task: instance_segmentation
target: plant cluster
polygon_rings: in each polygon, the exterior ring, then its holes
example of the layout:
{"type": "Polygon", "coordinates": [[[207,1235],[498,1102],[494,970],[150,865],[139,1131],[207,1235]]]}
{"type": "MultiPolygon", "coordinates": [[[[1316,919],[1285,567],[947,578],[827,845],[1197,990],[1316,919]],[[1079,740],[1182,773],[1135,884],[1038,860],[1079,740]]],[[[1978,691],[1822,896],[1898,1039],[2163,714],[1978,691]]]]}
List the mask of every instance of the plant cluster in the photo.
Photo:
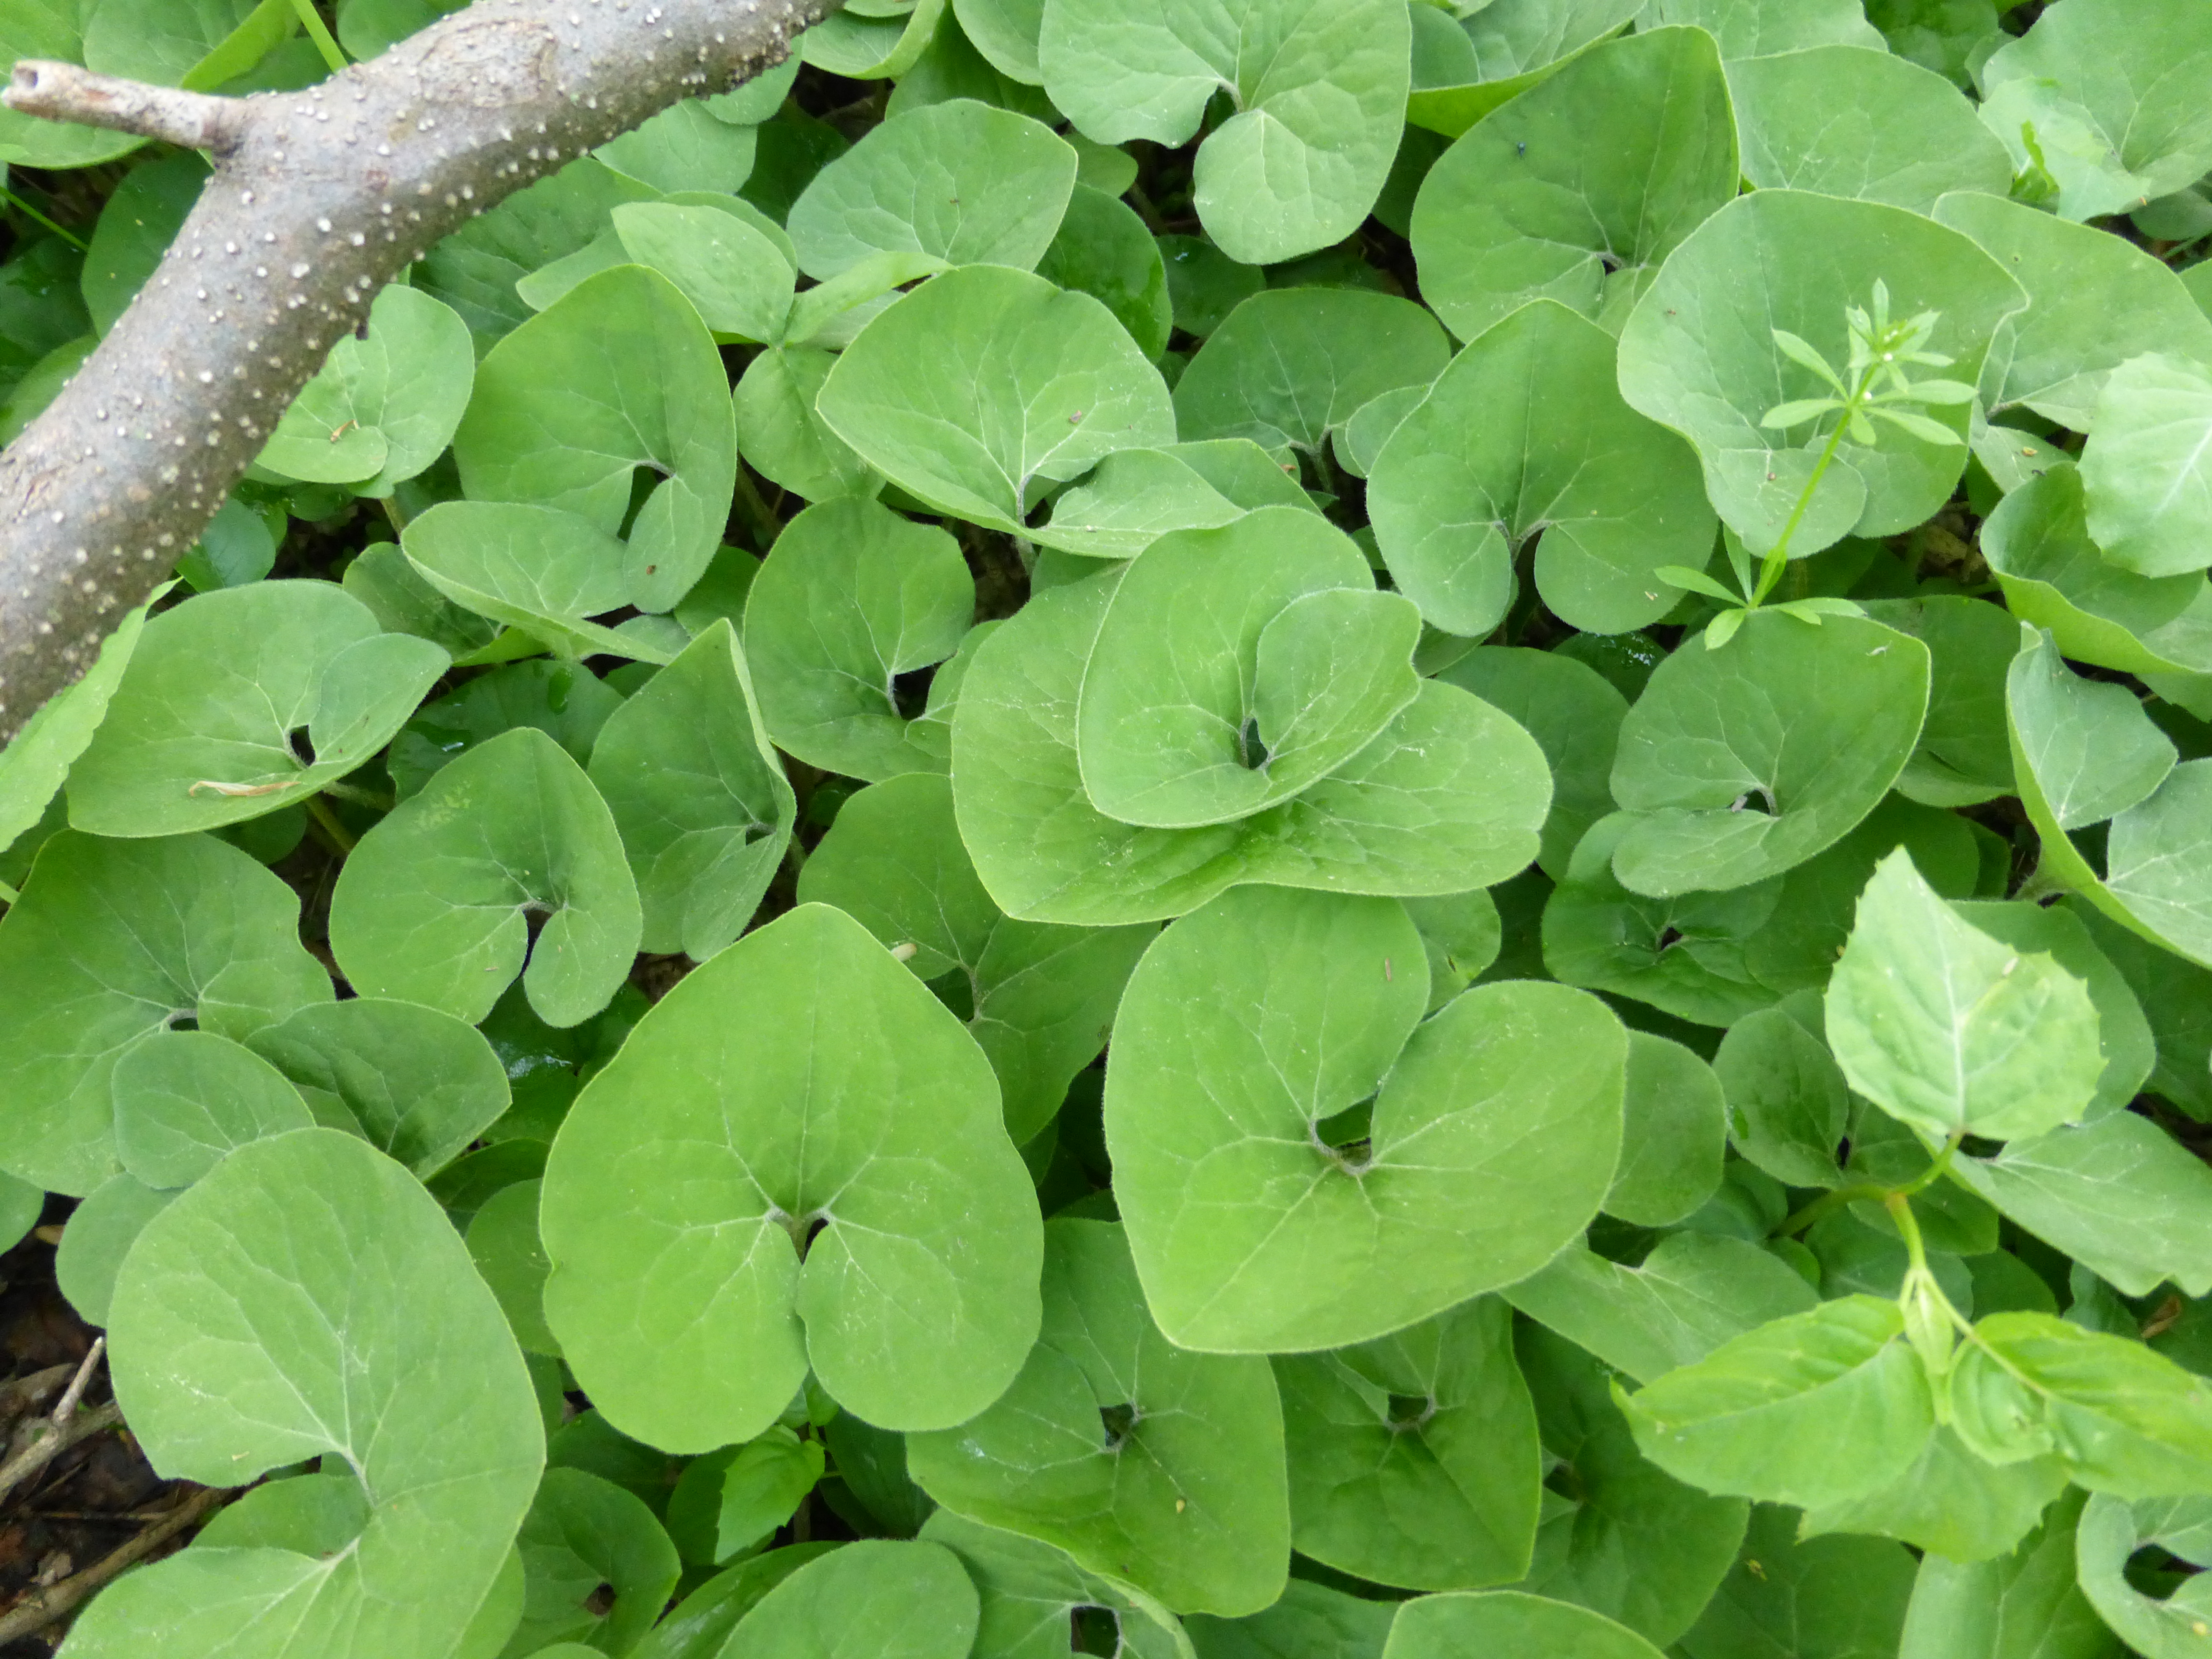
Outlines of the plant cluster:
{"type": "MultiPolygon", "coordinates": [[[[851,0],[782,70],[661,115],[435,246],[331,355],[165,593],[0,758],[0,1232],[71,1198],[58,1267],[72,1303],[110,1333],[117,1399],[161,1473],[246,1491],[179,1553],[117,1582],[75,1626],[68,1659],[833,1659],[1245,1658],[2201,1659],[2212,1644],[2212,7],[2167,0],[851,0]]],[[[0,276],[0,368],[17,431],[144,283],[207,175],[198,155],[0,114],[20,230],[0,276]]],[[[424,24],[449,2],[219,0],[0,0],[0,44],[197,88],[295,87],[424,24]]]]}

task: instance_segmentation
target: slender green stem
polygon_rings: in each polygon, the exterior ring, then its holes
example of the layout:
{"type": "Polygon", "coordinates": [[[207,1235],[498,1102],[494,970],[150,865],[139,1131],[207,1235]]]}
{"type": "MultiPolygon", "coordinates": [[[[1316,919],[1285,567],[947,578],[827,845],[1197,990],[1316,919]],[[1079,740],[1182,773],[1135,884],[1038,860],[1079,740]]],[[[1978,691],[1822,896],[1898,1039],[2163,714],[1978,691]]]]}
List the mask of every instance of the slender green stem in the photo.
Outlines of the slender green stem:
{"type": "Polygon", "coordinates": [[[779,537],[782,526],[759,492],[748,468],[741,462],[737,469],[735,506],[762,555],[767,554],[779,537]]]}
{"type": "Polygon", "coordinates": [[[338,799],[344,800],[377,811],[387,812],[394,809],[397,802],[392,798],[341,781],[335,781],[323,785],[323,793],[338,799]]]}
{"type": "Polygon", "coordinates": [[[342,855],[349,854],[356,845],[356,839],[319,794],[308,797],[306,803],[309,817],[331,844],[333,849],[342,855]]]}
{"type": "Polygon", "coordinates": [[[313,0],[292,0],[293,6],[307,33],[333,74],[349,67],[349,60],[331,34],[316,9],[313,0]]]}
{"type": "Polygon", "coordinates": [[[1795,1237],[1832,1212],[1852,1203],[1863,1201],[1887,1201],[1892,1189],[1874,1183],[1861,1183],[1830,1190],[1790,1215],[1772,1231],[1772,1237],[1795,1237]]]}
{"type": "Polygon", "coordinates": [[[1900,1190],[1887,1194],[1883,1201],[1905,1245],[1911,1269],[1922,1272],[1926,1270],[1926,1255],[1923,1239],[1908,1197],[1900,1190]]]}
{"type": "Polygon", "coordinates": [[[82,252],[88,252],[88,244],[60,225],[50,217],[9,190],[0,186],[0,198],[4,198],[7,203],[82,252]]]}
{"type": "Polygon", "coordinates": [[[0,883],[0,902],[11,905],[19,901],[20,896],[18,890],[4,883],[0,883]]]}
{"type": "Polygon", "coordinates": [[[404,533],[408,520],[403,509],[398,505],[395,495],[386,495],[380,499],[379,504],[396,535],[404,533]]]}
{"type": "Polygon", "coordinates": [[[1749,608],[1756,608],[1775,587],[1786,567],[1789,546],[1832,461],[1853,417],[1863,408],[1880,365],[1878,358],[1863,370],[1859,381],[1838,413],[1837,423],[1809,479],[1789,517],[1773,549],[1765,556],[1757,588],[1752,598],[1749,608]]]}

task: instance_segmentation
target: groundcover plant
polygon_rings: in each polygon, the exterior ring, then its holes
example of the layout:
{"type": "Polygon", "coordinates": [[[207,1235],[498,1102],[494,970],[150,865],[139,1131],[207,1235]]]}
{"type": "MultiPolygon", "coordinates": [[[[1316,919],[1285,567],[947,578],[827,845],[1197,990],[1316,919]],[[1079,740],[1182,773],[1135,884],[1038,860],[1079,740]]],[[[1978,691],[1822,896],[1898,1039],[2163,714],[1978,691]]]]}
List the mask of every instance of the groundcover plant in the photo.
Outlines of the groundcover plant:
{"type": "MultiPolygon", "coordinates": [[[[76,1622],[68,1659],[2090,1659],[2212,1656],[2212,4],[2144,0],[854,0],[753,82],[679,105],[428,247],[299,397],[167,588],[0,759],[0,1234],[68,1198],[59,1281],[109,1342],[117,1401],[156,1470],[240,1494],[181,1551],[119,1577],[76,1622]]],[[[208,176],[197,153],[5,113],[14,248],[0,268],[1,430],[20,432],[144,284],[208,176]]],[[[228,92],[303,87],[453,9],[450,0],[0,0],[9,52],[228,92]]]]}

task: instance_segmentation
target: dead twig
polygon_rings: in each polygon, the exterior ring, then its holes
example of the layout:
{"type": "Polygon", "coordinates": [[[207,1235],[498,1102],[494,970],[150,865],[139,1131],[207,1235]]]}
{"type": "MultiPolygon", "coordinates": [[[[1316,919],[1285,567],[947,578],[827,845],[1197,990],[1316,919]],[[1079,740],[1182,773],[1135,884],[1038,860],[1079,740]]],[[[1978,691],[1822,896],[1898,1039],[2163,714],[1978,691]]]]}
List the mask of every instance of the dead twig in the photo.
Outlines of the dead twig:
{"type": "Polygon", "coordinates": [[[111,1401],[79,1414],[79,1407],[104,1351],[105,1338],[97,1338],[65,1389],[53,1413],[27,1443],[0,1466],[0,1500],[68,1449],[121,1422],[121,1409],[111,1401]]]}
{"type": "Polygon", "coordinates": [[[0,1618],[0,1647],[34,1633],[69,1614],[94,1593],[131,1566],[199,1522],[220,1507],[230,1494],[218,1488],[195,1488],[178,1507],[90,1567],[23,1599],[0,1618]]]}

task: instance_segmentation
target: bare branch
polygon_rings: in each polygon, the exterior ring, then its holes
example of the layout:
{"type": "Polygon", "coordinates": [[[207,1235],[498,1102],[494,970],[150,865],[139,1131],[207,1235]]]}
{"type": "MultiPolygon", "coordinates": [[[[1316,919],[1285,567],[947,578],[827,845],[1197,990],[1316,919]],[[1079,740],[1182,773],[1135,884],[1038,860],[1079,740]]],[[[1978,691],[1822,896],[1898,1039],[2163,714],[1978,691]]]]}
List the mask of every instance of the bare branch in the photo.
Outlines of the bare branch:
{"type": "MultiPolygon", "coordinates": [[[[783,60],[796,33],[835,9],[841,0],[480,0],[382,54],[306,91],[170,105],[173,112],[218,106],[197,118],[214,151],[215,173],[148,286],[50,407],[0,457],[0,742],[90,665],[104,633],[155,587],[191,545],[335,339],[362,323],[376,291],[435,241],[488,208],[685,96],[713,94],[783,60]]],[[[98,95],[116,111],[192,96],[147,88],[128,94],[79,70],[52,83],[56,100],[98,95]]]]}
{"type": "Polygon", "coordinates": [[[175,1509],[90,1567],[43,1590],[34,1591],[0,1617],[0,1645],[5,1645],[42,1629],[71,1612],[90,1595],[142,1559],[208,1516],[234,1494],[219,1488],[195,1488],[175,1509]]]}
{"type": "Polygon", "coordinates": [[[25,59],[15,64],[12,82],[0,99],[11,110],[46,118],[115,130],[185,147],[216,150],[225,147],[238,114],[246,106],[236,100],[114,78],[66,63],[25,59]]]}

